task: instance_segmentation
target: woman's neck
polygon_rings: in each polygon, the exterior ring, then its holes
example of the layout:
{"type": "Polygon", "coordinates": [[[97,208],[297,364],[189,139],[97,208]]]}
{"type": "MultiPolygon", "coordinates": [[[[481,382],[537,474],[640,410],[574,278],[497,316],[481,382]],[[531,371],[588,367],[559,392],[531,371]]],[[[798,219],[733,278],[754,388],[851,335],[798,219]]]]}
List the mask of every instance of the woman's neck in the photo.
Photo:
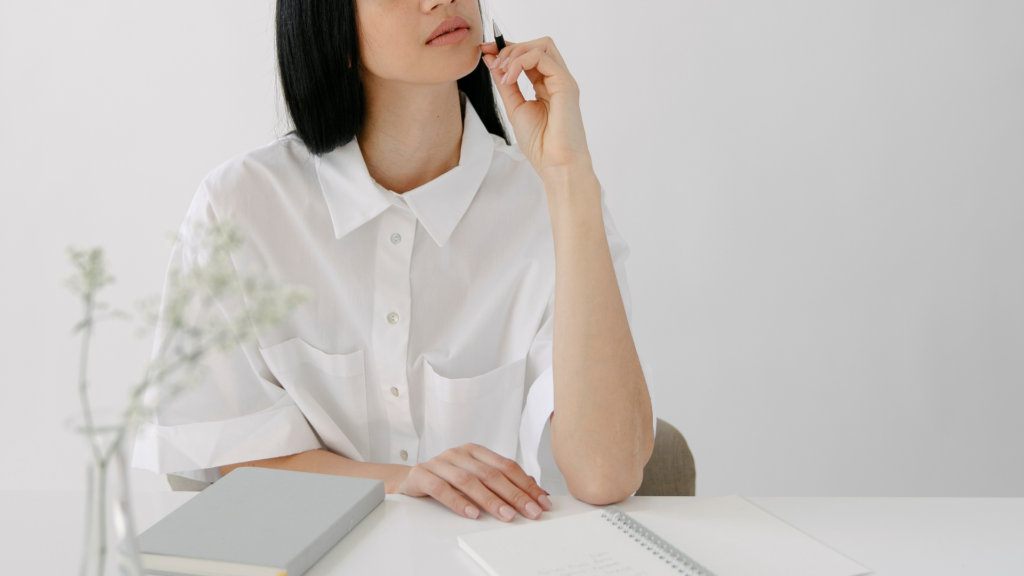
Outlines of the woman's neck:
{"type": "Polygon", "coordinates": [[[367,108],[363,128],[356,138],[370,175],[383,187],[398,193],[403,193],[416,188],[451,170],[459,164],[463,126],[463,115],[457,83],[452,81],[449,85],[427,86],[381,82],[377,79],[364,79],[367,108]]]}

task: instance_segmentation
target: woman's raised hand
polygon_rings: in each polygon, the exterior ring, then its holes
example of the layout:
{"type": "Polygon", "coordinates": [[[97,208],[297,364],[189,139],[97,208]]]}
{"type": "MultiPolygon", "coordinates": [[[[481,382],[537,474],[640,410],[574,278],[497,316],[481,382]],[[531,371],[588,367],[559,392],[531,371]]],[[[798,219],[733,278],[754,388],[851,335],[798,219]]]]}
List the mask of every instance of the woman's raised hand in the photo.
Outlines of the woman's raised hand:
{"type": "Polygon", "coordinates": [[[447,506],[460,515],[473,519],[478,517],[481,508],[502,521],[512,521],[516,511],[530,519],[539,518],[541,511],[550,509],[551,503],[543,489],[514,461],[476,444],[465,444],[459,447],[450,449],[424,463],[417,464],[409,469],[408,474],[398,487],[397,492],[416,497],[429,496],[447,506]]]}
{"type": "Polygon", "coordinates": [[[579,88],[550,36],[522,43],[507,42],[506,47],[499,52],[494,41],[480,45],[485,64],[489,67],[521,150],[542,178],[554,171],[562,169],[592,169],[591,158],[586,140],[579,103],[579,88]],[[516,82],[520,73],[524,73],[532,83],[536,94],[536,100],[526,101],[516,82]]]}

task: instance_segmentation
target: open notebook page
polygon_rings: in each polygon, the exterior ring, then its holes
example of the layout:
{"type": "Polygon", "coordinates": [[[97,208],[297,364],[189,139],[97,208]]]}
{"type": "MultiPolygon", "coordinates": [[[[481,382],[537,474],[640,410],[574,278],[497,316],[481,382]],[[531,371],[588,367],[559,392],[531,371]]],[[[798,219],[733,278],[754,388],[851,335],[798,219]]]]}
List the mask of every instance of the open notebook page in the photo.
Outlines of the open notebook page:
{"type": "MultiPolygon", "coordinates": [[[[870,571],[737,496],[695,500],[677,506],[628,513],[633,519],[718,576],[859,576],[870,571]]],[[[679,574],[656,555],[603,518],[600,510],[568,517],[459,536],[460,546],[493,576],[561,576],[614,575],[626,576],[679,574]]]]}
{"type": "Polygon", "coordinates": [[[738,496],[728,496],[718,498],[694,500],[670,508],[652,509],[629,513],[635,520],[719,576],[854,576],[870,573],[868,569],[833,550],[738,496]]]}
{"type": "Polygon", "coordinates": [[[600,510],[562,518],[459,536],[459,545],[493,576],[582,576],[601,575],[632,576],[670,574],[679,575],[649,551],[641,547],[602,518],[600,510]]]}

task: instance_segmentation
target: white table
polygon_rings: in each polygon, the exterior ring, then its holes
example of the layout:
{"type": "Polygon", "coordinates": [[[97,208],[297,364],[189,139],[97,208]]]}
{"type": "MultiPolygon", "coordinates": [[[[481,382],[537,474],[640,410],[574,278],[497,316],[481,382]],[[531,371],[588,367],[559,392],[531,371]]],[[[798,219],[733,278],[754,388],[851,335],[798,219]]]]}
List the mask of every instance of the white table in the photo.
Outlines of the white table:
{"type": "MultiPolygon", "coordinates": [[[[1024,498],[803,498],[755,497],[749,501],[881,575],[1024,575],[1024,498]]],[[[308,576],[352,574],[421,574],[486,576],[484,571],[459,549],[455,536],[469,532],[500,528],[507,525],[486,515],[474,521],[461,518],[431,500],[388,495],[385,501],[310,570],[308,576]]],[[[5,574],[76,575],[82,525],[83,492],[70,491],[0,491],[0,558],[5,574]]],[[[177,492],[136,492],[134,502],[138,530],[143,530],[196,494],[177,492]]],[[[545,518],[555,518],[595,509],[569,497],[553,497],[554,509],[544,514],[545,518]]],[[[634,497],[618,505],[626,511],[674,505],[682,498],[634,497]]],[[[518,516],[514,523],[531,522],[518,516]]]]}

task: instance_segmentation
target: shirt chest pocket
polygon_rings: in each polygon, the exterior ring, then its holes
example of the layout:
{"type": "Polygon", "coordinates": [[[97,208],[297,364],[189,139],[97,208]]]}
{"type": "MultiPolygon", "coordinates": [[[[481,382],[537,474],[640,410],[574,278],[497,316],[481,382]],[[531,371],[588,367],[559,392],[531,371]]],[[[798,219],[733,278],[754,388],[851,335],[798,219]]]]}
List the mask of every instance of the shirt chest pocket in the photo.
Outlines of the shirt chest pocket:
{"type": "Polygon", "coordinates": [[[364,454],[368,453],[369,431],[368,427],[364,357],[362,350],[344,354],[331,354],[323,352],[299,338],[292,339],[270,347],[259,350],[274,375],[293,399],[328,449],[353,460],[364,461],[364,454]]]}
{"type": "Polygon", "coordinates": [[[475,377],[454,379],[442,376],[424,358],[425,409],[420,461],[425,461],[438,455],[445,450],[467,443],[476,443],[508,458],[515,459],[522,409],[526,362],[525,357],[475,377]]]}

